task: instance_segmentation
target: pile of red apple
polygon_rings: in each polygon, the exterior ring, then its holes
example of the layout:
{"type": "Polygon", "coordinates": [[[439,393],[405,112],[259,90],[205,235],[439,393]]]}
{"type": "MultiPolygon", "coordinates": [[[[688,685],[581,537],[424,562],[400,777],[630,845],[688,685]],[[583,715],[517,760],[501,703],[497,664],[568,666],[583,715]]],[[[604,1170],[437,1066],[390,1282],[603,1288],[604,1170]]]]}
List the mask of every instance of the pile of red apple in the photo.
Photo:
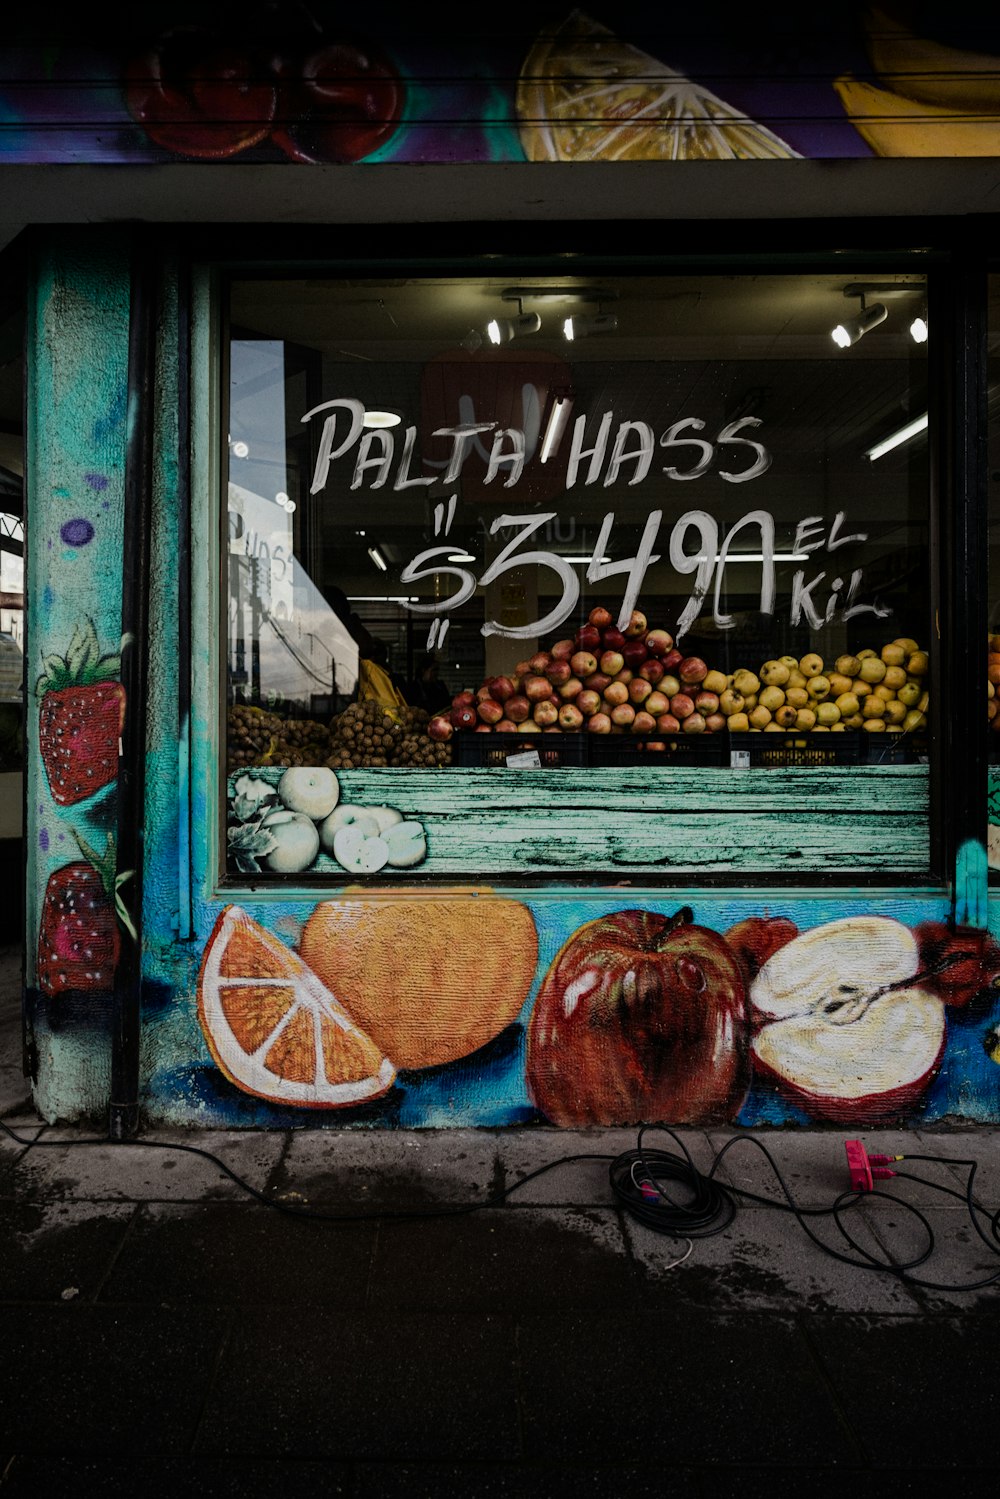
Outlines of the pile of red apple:
{"type": "Polygon", "coordinates": [[[716,733],[727,726],[719,707],[719,695],[727,686],[725,674],[711,670],[699,656],[684,656],[667,630],[649,627],[645,614],[634,610],[624,630],[618,629],[609,610],[597,606],[576,634],[518,664],[512,674],[488,678],[476,691],[466,690],[455,695],[450,713],[434,716],[427,727],[432,739],[448,740],[455,731],[526,733],[588,732],[595,734],[628,733],[641,736],[716,733]]]}

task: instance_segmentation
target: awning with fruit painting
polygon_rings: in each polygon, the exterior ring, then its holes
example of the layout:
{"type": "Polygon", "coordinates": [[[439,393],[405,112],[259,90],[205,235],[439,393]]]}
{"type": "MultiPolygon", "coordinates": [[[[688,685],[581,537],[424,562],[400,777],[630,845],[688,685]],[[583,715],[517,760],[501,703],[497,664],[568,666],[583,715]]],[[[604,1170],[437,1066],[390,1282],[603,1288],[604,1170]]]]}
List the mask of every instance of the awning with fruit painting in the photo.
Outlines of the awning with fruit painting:
{"type": "Polygon", "coordinates": [[[17,24],[21,45],[7,43],[0,58],[0,163],[130,163],[197,162],[294,163],[595,162],[829,159],[868,157],[994,157],[1000,155],[1000,27],[985,7],[962,3],[945,8],[908,4],[749,7],[741,17],[729,8],[599,4],[586,8],[508,4],[494,18],[452,26],[411,7],[386,5],[358,18],[322,0],[281,5],[259,3],[205,8],[170,2],[139,7],[113,33],[86,32],[79,18],[47,25],[43,39],[27,19],[17,24]]]}

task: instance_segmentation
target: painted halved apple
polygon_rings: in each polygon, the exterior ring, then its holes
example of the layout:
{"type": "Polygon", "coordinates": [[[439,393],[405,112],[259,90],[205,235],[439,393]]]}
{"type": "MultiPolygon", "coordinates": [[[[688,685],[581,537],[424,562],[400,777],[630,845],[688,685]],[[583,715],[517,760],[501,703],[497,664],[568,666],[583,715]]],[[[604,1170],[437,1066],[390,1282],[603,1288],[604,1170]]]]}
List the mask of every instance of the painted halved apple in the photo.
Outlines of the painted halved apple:
{"type": "Polygon", "coordinates": [[[784,1095],[812,1116],[839,1122],[874,1122],[902,1116],[917,1104],[939,1068],[946,1040],[945,1007],[939,998],[920,984],[920,950],[911,929],[890,917],[848,917],[811,929],[784,946],[765,963],[749,991],[757,1027],[751,1050],[757,1072],[774,1078],[784,1095]]]}

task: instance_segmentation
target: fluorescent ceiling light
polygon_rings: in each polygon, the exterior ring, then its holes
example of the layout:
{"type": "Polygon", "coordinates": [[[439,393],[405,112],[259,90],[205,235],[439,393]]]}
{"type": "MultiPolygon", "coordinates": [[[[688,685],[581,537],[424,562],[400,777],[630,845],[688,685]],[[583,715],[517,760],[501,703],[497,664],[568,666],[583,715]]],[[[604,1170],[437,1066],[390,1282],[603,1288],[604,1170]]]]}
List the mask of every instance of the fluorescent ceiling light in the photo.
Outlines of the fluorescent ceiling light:
{"type": "Polygon", "coordinates": [[[387,571],[387,564],[381,553],[377,547],[371,547],[367,549],[371,559],[378,569],[384,572],[387,571]]]}
{"type": "Polygon", "coordinates": [[[363,419],[363,427],[368,428],[388,428],[400,424],[401,416],[396,412],[380,410],[366,410],[363,419]]]}
{"type": "Polygon", "coordinates": [[[885,454],[916,436],[928,427],[928,413],[925,412],[864,452],[864,456],[873,462],[885,454]]]}

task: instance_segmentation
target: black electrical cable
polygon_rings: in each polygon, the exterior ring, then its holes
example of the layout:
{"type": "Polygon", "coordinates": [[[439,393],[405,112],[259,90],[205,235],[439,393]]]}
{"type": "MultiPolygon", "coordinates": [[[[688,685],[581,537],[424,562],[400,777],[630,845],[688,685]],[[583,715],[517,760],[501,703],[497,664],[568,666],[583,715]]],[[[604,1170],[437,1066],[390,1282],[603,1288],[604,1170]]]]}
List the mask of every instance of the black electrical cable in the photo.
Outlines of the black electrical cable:
{"type": "MultiPolygon", "coordinates": [[[[0,1120],[0,1131],[26,1149],[105,1145],[177,1151],[207,1160],[260,1204],[290,1217],[329,1223],[459,1217],[497,1206],[531,1181],[563,1165],[589,1160],[609,1162],[609,1182],[616,1204],[645,1227],[673,1238],[691,1241],[723,1233],[736,1217],[736,1197],[794,1215],[808,1238],[825,1253],[849,1266],[892,1274],[906,1284],[929,1290],[960,1292],[982,1289],[1000,1282],[1000,1273],[959,1285],[935,1282],[910,1274],[932,1256],[936,1241],[930,1222],[916,1206],[888,1191],[844,1191],[827,1207],[805,1208],[796,1203],[776,1161],[761,1140],[752,1134],[735,1136],[717,1151],[708,1174],[698,1171],[681,1137],[666,1125],[642,1125],[635,1149],[613,1156],[606,1153],[577,1153],[556,1158],[478,1202],[409,1209],[340,1213],[302,1207],[267,1195],[238,1175],[213,1153],[196,1146],[136,1138],[116,1140],[109,1134],[71,1141],[25,1138],[0,1120]],[[842,1220],[845,1212],[872,1198],[890,1201],[917,1221],[925,1237],[924,1247],[907,1259],[880,1258],[861,1245],[842,1220]],[[726,1186],[714,1179],[724,1158],[732,1149],[750,1145],[764,1155],[784,1195],[785,1202],[734,1185],[726,1186]],[[855,1255],[847,1254],[822,1241],[805,1220],[812,1218],[829,1218],[855,1255]],[[669,1135],[681,1154],[644,1147],[644,1137],[651,1128],[669,1135]]],[[[965,1202],[978,1237],[994,1253],[1000,1253],[1000,1208],[992,1212],[974,1197],[973,1184],[978,1163],[972,1159],[916,1155],[904,1159],[969,1168],[964,1192],[907,1172],[893,1172],[895,1178],[913,1181],[965,1202]],[[986,1219],[990,1231],[984,1232],[979,1219],[986,1219]]]]}

